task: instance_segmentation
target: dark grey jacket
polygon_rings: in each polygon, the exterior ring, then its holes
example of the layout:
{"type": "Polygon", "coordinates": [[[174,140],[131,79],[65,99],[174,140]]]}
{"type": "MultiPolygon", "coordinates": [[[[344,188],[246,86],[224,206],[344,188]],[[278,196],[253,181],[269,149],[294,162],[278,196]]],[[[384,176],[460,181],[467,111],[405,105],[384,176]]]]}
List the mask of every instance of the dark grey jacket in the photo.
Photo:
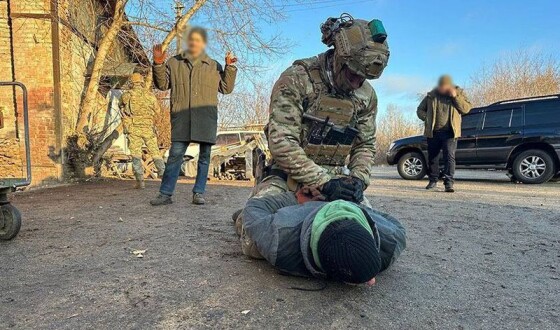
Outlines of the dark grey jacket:
{"type": "MultiPolygon", "coordinates": [[[[300,205],[292,192],[282,194],[253,198],[249,199],[243,212],[243,225],[246,233],[255,243],[259,252],[270,263],[282,272],[298,276],[305,276],[326,277],[314,262],[310,246],[311,228],[316,214],[327,202],[310,202],[300,205]]],[[[382,270],[387,269],[396,259],[406,246],[406,235],[405,230],[398,220],[386,214],[361,206],[368,220],[380,249],[380,255],[382,263],[382,270]]]]}
{"type": "Polygon", "coordinates": [[[226,66],[224,70],[219,63],[205,55],[192,66],[185,53],[169,58],[166,64],[154,65],[153,70],[154,81],[157,88],[164,91],[171,89],[171,141],[215,143],[216,139],[218,111],[217,107],[218,101],[218,93],[227,94],[233,92],[237,70],[235,66],[226,66]]]}

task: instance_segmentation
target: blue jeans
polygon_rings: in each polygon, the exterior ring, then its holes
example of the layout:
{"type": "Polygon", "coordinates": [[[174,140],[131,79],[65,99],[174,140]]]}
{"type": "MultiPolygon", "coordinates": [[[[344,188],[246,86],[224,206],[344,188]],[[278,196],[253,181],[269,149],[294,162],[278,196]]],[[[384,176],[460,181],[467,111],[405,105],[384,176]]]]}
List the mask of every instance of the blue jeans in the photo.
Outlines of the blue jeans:
{"type": "MultiPolygon", "coordinates": [[[[184,155],[190,143],[187,142],[176,141],[172,143],[167,161],[160,188],[160,193],[169,196],[173,195],[179,175],[181,170],[181,166],[184,160],[184,155]]],[[[212,144],[200,143],[200,144],[197,172],[193,193],[198,193],[203,194],[205,191],[209,167],[212,144]]]]}

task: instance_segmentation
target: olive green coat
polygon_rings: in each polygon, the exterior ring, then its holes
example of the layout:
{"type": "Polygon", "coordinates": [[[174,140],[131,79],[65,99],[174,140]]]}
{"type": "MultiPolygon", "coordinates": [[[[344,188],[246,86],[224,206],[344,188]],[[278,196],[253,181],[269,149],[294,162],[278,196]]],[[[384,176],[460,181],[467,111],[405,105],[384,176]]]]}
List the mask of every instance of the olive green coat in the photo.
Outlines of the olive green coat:
{"type": "MultiPolygon", "coordinates": [[[[438,94],[435,89],[428,93],[421,102],[417,109],[417,115],[425,124],[424,136],[429,138],[433,137],[433,130],[435,123],[436,110],[438,94]]],[[[461,129],[462,115],[468,114],[472,108],[472,107],[463,90],[457,87],[456,86],[457,93],[457,97],[453,98],[453,110],[451,113],[451,125],[454,133],[454,137],[457,138],[461,137],[461,129]]]]}
{"type": "Polygon", "coordinates": [[[189,61],[186,54],[182,53],[169,59],[166,64],[154,65],[153,70],[155,87],[163,91],[171,89],[171,141],[198,142],[215,144],[216,140],[218,111],[217,107],[218,101],[218,93],[227,94],[233,92],[237,70],[235,66],[226,66],[224,70],[218,62],[205,55],[193,63],[189,61]]]}

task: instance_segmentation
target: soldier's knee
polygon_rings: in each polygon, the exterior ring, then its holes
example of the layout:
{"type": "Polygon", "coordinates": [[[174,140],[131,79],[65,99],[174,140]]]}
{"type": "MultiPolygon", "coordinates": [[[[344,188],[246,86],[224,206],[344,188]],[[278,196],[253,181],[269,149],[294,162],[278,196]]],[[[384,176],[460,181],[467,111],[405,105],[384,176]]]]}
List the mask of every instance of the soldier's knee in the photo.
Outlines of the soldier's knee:
{"type": "Polygon", "coordinates": [[[258,185],[253,188],[252,197],[259,197],[285,193],[289,190],[288,186],[286,181],[281,178],[277,176],[268,176],[261,181],[258,185]]]}

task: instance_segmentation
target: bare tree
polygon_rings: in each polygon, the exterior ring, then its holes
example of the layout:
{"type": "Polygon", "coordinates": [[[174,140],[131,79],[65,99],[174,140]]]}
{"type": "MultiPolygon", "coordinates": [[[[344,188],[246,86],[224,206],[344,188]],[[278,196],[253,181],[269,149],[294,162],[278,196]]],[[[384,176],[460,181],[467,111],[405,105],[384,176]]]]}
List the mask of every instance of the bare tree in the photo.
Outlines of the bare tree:
{"type": "Polygon", "coordinates": [[[401,138],[420,134],[422,130],[422,124],[415,116],[411,115],[408,116],[404,113],[394,104],[389,104],[387,107],[387,111],[381,116],[377,118],[376,149],[377,151],[375,159],[375,164],[386,164],[386,154],[391,143],[395,140],[401,138]]]}
{"type": "Polygon", "coordinates": [[[195,15],[198,17],[197,23],[209,28],[213,34],[215,42],[210,44],[211,50],[223,54],[227,51],[234,51],[240,56],[241,60],[240,64],[244,71],[261,69],[262,60],[281,53],[285,49],[286,45],[278,35],[266,36],[261,29],[261,24],[273,24],[285,18],[282,13],[281,1],[266,0],[196,0],[177,21],[167,12],[160,10],[161,3],[154,0],[116,0],[107,2],[113,11],[112,17],[105,22],[107,30],[99,42],[81,105],[76,125],[76,132],[81,133],[88,124],[89,117],[96,105],[95,101],[103,68],[110,50],[119,36],[125,26],[135,26],[142,36],[150,35],[152,40],[143,40],[147,43],[160,36],[165,50],[176,36],[178,31],[185,30],[195,15]],[[127,5],[136,8],[135,13],[142,16],[125,16],[124,9],[127,5]]]}
{"type": "Polygon", "coordinates": [[[469,92],[469,97],[475,106],[482,106],[506,99],[525,97],[538,96],[560,93],[560,62],[557,57],[539,52],[527,50],[520,50],[503,56],[492,63],[484,66],[471,77],[469,92]]]}
{"type": "MultiPolygon", "coordinates": [[[[116,40],[125,20],[125,6],[129,0],[116,0],[113,5],[108,2],[107,6],[113,7],[110,10],[113,14],[107,25],[109,27],[99,42],[91,70],[89,79],[86,87],[81,106],[79,110],[76,129],[78,133],[82,133],[84,128],[88,122],[88,116],[94,109],[100,81],[101,73],[107,57],[116,40]]],[[[80,139],[78,144],[84,144],[88,140],[80,139]]]]}
{"type": "Polygon", "coordinates": [[[240,126],[252,124],[265,124],[268,120],[270,98],[272,83],[260,81],[250,85],[241,86],[235,93],[221,98],[219,106],[219,120],[218,124],[220,128],[235,126],[240,126]]]}

